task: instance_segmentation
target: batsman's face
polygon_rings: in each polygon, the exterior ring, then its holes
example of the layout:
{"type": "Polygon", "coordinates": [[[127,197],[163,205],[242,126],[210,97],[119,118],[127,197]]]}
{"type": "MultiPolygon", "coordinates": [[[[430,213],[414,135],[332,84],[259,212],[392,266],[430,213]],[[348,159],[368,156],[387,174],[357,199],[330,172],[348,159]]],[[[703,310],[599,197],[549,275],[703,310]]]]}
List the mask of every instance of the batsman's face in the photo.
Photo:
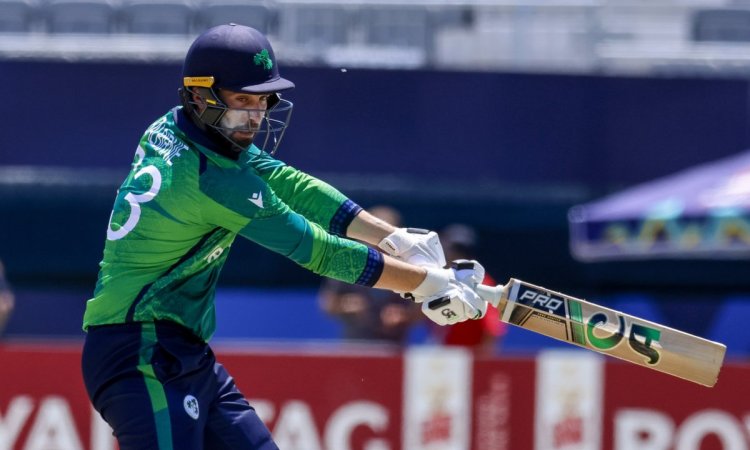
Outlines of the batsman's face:
{"type": "Polygon", "coordinates": [[[222,118],[220,124],[222,127],[230,130],[229,137],[243,146],[249,146],[260,127],[268,106],[269,94],[251,94],[247,93],[222,90],[220,96],[229,109],[227,111],[222,118]]]}

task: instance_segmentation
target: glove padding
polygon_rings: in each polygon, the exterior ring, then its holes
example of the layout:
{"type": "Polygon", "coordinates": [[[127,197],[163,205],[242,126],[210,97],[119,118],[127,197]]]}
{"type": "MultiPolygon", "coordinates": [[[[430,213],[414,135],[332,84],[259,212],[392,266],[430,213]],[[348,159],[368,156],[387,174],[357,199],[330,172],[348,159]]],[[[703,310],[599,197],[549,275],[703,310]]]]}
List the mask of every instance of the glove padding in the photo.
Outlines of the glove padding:
{"type": "Polygon", "coordinates": [[[486,314],[487,304],[475,291],[475,287],[484,279],[484,268],[477,261],[459,260],[452,263],[451,269],[442,269],[428,268],[427,276],[421,285],[416,288],[412,294],[414,301],[422,304],[422,312],[431,320],[440,325],[449,325],[472,319],[481,319],[486,314]]]}
{"type": "Polygon", "coordinates": [[[434,322],[441,326],[450,325],[468,320],[481,319],[485,315],[487,308],[487,302],[482,299],[472,288],[465,284],[457,281],[453,281],[447,290],[441,296],[425,299],[422,303],[422,313],[434,322]]]}
{"type": "Polygon", "coordinates": [[[475,289],[477,285],[482,284],[485,277],[485,269],[478,261],[474,260],[459,259],[451,262],[451,269],[454,271],[456,280],[467,285],[473,289],[475,289]]]}
{"type": "Polygon", "coordinates": [[[408,263],[424,267],[445,267],[446,263],[443,249],[438,236],[435,232],[422,229],[412,228],[397,228],[395,231],[379,242],[378,247],[389,255],[408,263]]]}

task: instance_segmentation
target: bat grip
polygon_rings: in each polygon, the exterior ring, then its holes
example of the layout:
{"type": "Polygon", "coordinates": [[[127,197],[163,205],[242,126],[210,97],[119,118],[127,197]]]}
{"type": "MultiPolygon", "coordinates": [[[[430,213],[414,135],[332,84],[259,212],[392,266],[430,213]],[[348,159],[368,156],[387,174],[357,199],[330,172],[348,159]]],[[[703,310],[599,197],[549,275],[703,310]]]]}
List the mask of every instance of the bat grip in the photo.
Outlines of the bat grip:
{"type": "Polygon", "coordinates": [[[503,285],[492,286],[480,285],[482,284],[476,286],[476,291],[479,296],[484,300],[496,307],[499,307],[500,302],[503,295],[504,289],[503,285]]]}

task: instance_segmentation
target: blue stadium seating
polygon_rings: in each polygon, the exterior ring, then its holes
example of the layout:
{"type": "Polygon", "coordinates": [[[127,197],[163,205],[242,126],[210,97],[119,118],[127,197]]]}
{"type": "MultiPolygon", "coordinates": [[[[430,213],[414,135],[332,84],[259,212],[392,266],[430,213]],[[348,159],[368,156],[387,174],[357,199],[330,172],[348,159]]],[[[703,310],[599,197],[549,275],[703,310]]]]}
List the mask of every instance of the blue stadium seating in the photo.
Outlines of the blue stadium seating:
{"type": "Polygon", "coordinates": [[[207,2],[200,6],[196,12],[196,27],[200,29],[209,28],[220,24],[233,23],[254,27],[265,34],[273,36],[277,33],[276,27],[277,13],[275,4],[268,1],[228,0],[220,0],[207,2]]]}
{"type": "Polygon", "coordinates": [[[750,9],[718,8],[714,9],[702,9],[695,11],[692,17],[691,32],[693,41],[729,42],[750,42],[750,9]]]}
{"type": "Polygon", "coordinates": [[[191,4],[181,0],[129,0],[121,7],[121,21],[122,31],[129,33],[168,34],[184,35],[192,33],[195,12],[191,4]]]}
{"type": "Polygon", "coordinates": [[[280,33],[283,40],[291,44],[312,48],[346,44],[349,39],[349,35],[353,19],[351,10],[335,5],[329,5],[312,4],[306,5],[302,3],[294,6],[288,5],[280,10],[280,20],[281,26],[280,33]]]}
{"type": "Polygon", "coordinates": [[[0,0],[0,33],[7,32],[15,33],[32,31],[36,15],[36,9],[32,4],[24,0],[0,0]]]}
{"type": "Polygon", "coordinates": [[[381,5],[375,6],[370,5],[363,8],[361,15],[362,24],[365,31],[365,43],[372,45],[407,47],[426,49],[431,45],[431,37],[435,30],[431,28],[430,10],[424,6],[385,6],[381,5]]]}
{"type": "Polygon", "coordinates": [[[104,0],[51,0],[43,9],[47,31],[53,33],[109,33],[115,30],[117,19],[116,10],[113,4],[104,0]]]}

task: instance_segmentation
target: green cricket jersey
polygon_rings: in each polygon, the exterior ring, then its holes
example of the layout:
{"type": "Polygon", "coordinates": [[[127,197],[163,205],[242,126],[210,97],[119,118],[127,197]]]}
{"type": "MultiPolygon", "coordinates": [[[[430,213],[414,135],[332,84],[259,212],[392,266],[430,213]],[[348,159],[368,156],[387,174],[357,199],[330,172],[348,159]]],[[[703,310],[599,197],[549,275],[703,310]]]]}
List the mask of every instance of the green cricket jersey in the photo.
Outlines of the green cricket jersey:
{"type": "Polygon", "coordinates": [[[94,297],[87,302],[83,326],[159,320],[170,320],[186,326],[207,342],[215,330],[214,292],[218,277],[235,237],[239,235],[290,258],[315,273],[351,283],[373,285],[382,272],[383,260],[380,254],[364,245],[342,237],[348,225],[361,208],[329,185],[285,164],[253,146],[233,160],[212,150],[210,142],[178,107],[153,123],[141,138],[130,173],[118,191],[111,217],[94,297]]]}

